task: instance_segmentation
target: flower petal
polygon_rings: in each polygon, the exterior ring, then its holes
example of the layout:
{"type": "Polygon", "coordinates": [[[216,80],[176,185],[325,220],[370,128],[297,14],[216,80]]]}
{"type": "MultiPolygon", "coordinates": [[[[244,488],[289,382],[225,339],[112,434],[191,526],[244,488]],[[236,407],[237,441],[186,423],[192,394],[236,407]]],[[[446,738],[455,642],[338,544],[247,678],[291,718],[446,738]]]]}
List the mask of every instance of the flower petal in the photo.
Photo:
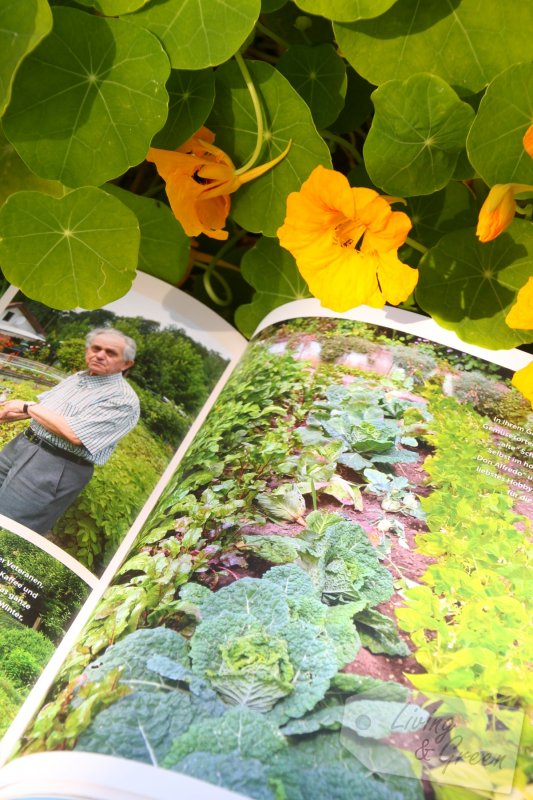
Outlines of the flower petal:
{"type": "Polygon", "coordinates": [[[492,187],[479,212],[476,234],[480,241],[485,243],[491,241],[503,232],[511,222],[515,213],[515,207],[514,194],[510,184],[497,184],[492,187]]]}
{"type": "Polygon", "coordinates": [[[236,173],[236,177],[240,185],[248,182],[262,175],[280,162],[287,154],[293,141],[291,139],[283,152],[273,159],[266,163],[241,173],[237,169],[236,173]]]}
{"type": "Polygon", "coordinates": [[[525,184],[511,183],[509,184],[496,184],[492,187],[479,212],[476,234],[481,242],[489,242],[502,233],[512,221],[516,210],[515,195],[524,192],[533,190],[533,186],[525,184]]]}
{"type": "Polygon", "coordinates": [[[378,270],[377,274],[382,293],[385,301],[394,305],[396,305],[406,300],[414,289],[418,281],[419,271],[404,264],[397,257],[396,252],[380,253],[378,270]]]}
{"type": "Polygon", "coordinates": [[[533,362],[515,373],[512,380],[512,384],[522,393],[524,397],[531,402],[533,409],[533,362]]]}
{"type": "Polygon", "coordinates": [[[516,302],[511,308],[508,313],[505,321],[509,327],[517,329],[533,330],[533,277],[529,277],[528,282],[518,291],[516,302]]]}
{"type": "Polygon", "coordinates": [[[523,140],[523,145],[525,150],[529,156],[533,158],[533,124],[531,124],[524,135],[523,140]]]}
{"type": "Polygon", "coordinates": [[[297,259],[297,265],[302,275],[306,281],[312,294],[320,300],[322,305],[335,311],[342,312],[354,307],[365,303],[379,289],[376,274],[377,265],[375,258],[350,248],[332,247],[328,257],[311,261],[297,259]]]}

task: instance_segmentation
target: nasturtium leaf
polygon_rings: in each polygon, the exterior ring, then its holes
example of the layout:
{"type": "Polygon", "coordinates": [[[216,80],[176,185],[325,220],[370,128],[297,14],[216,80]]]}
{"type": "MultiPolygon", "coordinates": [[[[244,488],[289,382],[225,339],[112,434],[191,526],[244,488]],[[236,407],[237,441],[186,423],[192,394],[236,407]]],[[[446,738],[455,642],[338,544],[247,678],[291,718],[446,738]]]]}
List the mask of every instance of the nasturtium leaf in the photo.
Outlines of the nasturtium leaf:
{"type": "Polygon", "coordinates": [[[81,5],[93,8],[97,11],[106,16],[117,16],[121,14],[127,14],[137,10],[146,4],[149,0],[76,0],[81,5]]]}
{"type": "Polygon", "coordinates": [[[184,280],[188,272],[190,248],[190,240],[166,204],[150,198],[140,196],[109,184],[101,187],[107,192],[114,196],[132,210],[137,217],[141,235],[139,252],[138,269],[170,283],[177,284],[184,280]]]}
{"type": "MultiPolygon", "coordinates": [[[[282,161],[262,176],[242,186],[232,197],[231,218],[248,231],[260,232],[273,237],[284,219],[286,211],[286,198],[289,192],[297,190],[318,163],[330,168],[331,158],[327,146],[317,132],[307,105],[284,77],[268,63],[247,61],[247,65],[261,101],[266,122],[264,137],[265,146],[256,165],[266,162],[280,154],[291,140],[290,150],[282,161]]],[[[245,163],[254,150],[257,137],[257,123],[250,96],[237,65],[227,62],[216,71],[216,101],[207,126],[216,133],[216,145],[229,153],[237,167],[245,163]]]]}
{"type": "Polygon", "coordinates": [[[344,105],[347,82],[345,65],[332,44],[325,43],[314,47],[302,45],[294,45],[288,48],[278,61],[277,68],[287,79],[308,105],[318,128],[326,127],[335,120],[344,105]]]}
{"type": "Polygon", "coordinates": [[[241,272],[246,281],[257,290],[251,303],[241,305],[236,311],[235,320],[237,326],[244,335],[251,336],[259,323],[269,311],[285,303],[311,296],[291,254],[280,246],[277,240],[261,237],[255,246],[246,253],[241,262],[241,272]]]}
{"type": "Polygon", "coordinates": [[[54,27],[52,32],[22,64],[15,78],[12,101],[3,120],[5,134],[30,168],[41,177],[59,180],[68,186],[99,185],[139,163],[145,156],[154,133],[161,128],[166,118],[168,97],[164,86],[170,71],[168,59],[159,41],[147,31],[118,19],[107,19],[69,8],[54,8],[54,27]]]}
{"type": "Polygon", "coordinates": [[[346,22],[354,21],[360,19],[377,17],[387,11],[398,0],[295,0],[295,4],[302,10],[310,14],[322,16],[328,19],[346,22]]]}
{"type": "Polygon", "coordinates": [[[532,52],[533,4],[517,0],[461,0],[461,2],[443,3],[439,0],[402,0],[377,19],[363,20],[353,23],[334,23],[334,31],[339,48],[350,64],[364,77],[372,83],[379,84],[392,79],[404,79],[417,72],[430,72],[443,78],[459,92],[467,94],[478,92],[496,75],[511,64],[530,59],[532,52]]]}
{"type": "Polygon", "coordinates": [[[393,206],[397,210],[403,210],[410,218],[413,226],[410,237],[419,243],[427,247],[433,246],[445,233],[449,233],[459,229],[475,226],[477,219],[477,208],[471,192],[463,184],[452,181],[443,189],[430,195],[408,197],[405,208],[400,205],[393,206]]]}
{"type": "Polygon", "coordinates": [[[52,17],[49,5],[45,0],[5,0],[0,6],[0,117],[10,101],[12,84],[16,71],[22,61],[52,29],[52,17]]]}
{"type": "Polygon", "coordinates": [[[31,190],[40,191],[56,197],[61,197],[70,190],[59,182],[40,178],[31,171],[22,160],[12,145],[4,136],[0,126],[0,205],[13,193],[24,190],[31,190]]]}
{"type": "Polygon", "coordinates": [[[516,183],[533,184],[533,159],[526,153],[522,141],[524,134],[533,121],[533,63],[516,64],[497,76],[487,88],[468,136],[467,147],[470,160],[479,174],[489,186],[499,183],[516,183]]]}
{"type": "Polygon", "coordinates": [[[131,286],[136,271],[139,243],[139,229],[136,217],[128,208],[102,190],[92,187],[84,187],[71,192],[60,200],[37,192],[24,191],[12,195],[0,209],[0,264],[5,277],[29,297],[57,309],[86,308],[97,308],[124,295],[131,286]]]}
{"type": "Polygon", "coordinates": [[[365,163],[370,177],[374,183],[388,193],[407,196],[429,194],[443,188],[449,181],[455,169],[459,153],[464,147],[468,131],[474,117],[474,110],[459,98],[443,79],[422,72],[402,81],[388,81],[372,93],[375,110],[373,122],[364,146],[365,163]]]}
{"type": "Polygon", "coordinates": [[[159,148],[174,150],[186,141],[201,128],[212,108],[214,97],[214,75],[211,69],[194,71],[182,70],[172,70],[166,86],[169,96],[169,111],[167,120],[163,128],[157,133],[152,141],[152,146],[159,148]]]}
{"type": "Polygon", "coordinates": [[[170,59],[173,68],[197,70],[223,63],[237,51],[252,31],[260,13],[260,0],[241,0],[237,3],[229,3],[224,0],[157,0],[151,0],[148,5],[127,19],[153,32],[163,43],[170,59]]]}
{"type": "Polygon", "coordinates": [[[531,274],[531,260],[533,256],[533,234],[530,223],[523,220],[515,220],[505,232],[489,243],[480,243],[476,238],[473,229],[460,230],[446,235],[421,259],[419,283],[416,290],[416,299],[420,306],[444,328],[454,330],[462,340],[491,349],[504,349],[533,341],[533,331],[513,330],[506,325],[505,317],[515,300],[518,289],[524,285],[531,274]]]}

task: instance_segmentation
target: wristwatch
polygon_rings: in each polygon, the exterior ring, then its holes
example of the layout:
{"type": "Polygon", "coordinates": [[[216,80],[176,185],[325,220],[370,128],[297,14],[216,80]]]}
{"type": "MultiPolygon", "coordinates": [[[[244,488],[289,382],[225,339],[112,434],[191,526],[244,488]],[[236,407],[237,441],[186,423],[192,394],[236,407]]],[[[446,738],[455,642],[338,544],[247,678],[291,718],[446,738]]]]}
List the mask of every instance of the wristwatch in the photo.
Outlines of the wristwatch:
{"type": "Polygon", "coordinates": [[[38,404],[34,401],[30,401],[28,402],[23,404],[23,413],[26,414],[28,413],[28,407],[32,406],[36,404],[38,404]]]}

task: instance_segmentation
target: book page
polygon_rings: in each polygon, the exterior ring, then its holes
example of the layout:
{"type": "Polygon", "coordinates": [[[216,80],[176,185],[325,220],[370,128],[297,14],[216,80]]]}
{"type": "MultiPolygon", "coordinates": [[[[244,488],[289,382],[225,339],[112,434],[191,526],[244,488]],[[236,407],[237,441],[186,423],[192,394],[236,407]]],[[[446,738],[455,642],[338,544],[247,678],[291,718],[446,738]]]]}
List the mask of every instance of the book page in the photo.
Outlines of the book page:
{"type": "MultiPolygon", "coordinates": [[[[14,540],[24,544],[24,570],[39,582],[39,593],[21,620],[17,603],[10,596],[0,608],[0,625],[40,629],[33,638],[40,637],[44,629],[33,611],[37,603],[65,603],[64,626],[55,625],[51,646],[40,648],[38,661],[28,666],[16,689],[6,683],[6,711],[2,718],[0,737],[5,733],[32,686],[36,686],[23,707],[35,709],[46,684],[37,678],[46,664],[45,677],[54,674],[61,662],[60,640],[92,590],[91,598],[69,633],[74,636],[131,544],[136,532],[163,484],[167,468],[193,436],[216,393],[244,349],[245,341],[231,326],[199,302],[151,276],[139,274],[131,291],[123,298],[95,311],[57,311],[30,300],[12,287],[0,299],[0,410],[12,401],[49,403],[49,392],[84,367],[85,337],[90,330],[114,327],[135,339],[138,353],[125,381],[140,399],[140,420],[118,443],[106,463],[96,463],[90,479],[51,524],[46,514],[58,497],[63,481],[81,467],[62,454],[69,443],[36,425],[34,418],[0,420],[0,517],[3,558],[9,557],[14,540]],[[45,442],[25,440],[33,427],[45,442]],[[14,475],[14,459],[22,460],[23,468],[14,475]],[[55,574],[63,568],[65,574],[63,584],[55,574]],[[68,587],[77,580],[81,586],[75,592],[68,587]],[[15,446],[21,448],[21,455],[9,453],[15,446]]],[[[107,414],[105,403],[109,398],[98,396],[91,406],[83,385],[79,397],[75,390],[67,398],[66,412],[76,421],[78,412],[88,418],[86,425],[105,437],[110,418],[122,411],[115,404],[107,414]]],[[[28,599],[31,586],[24,585],[17,591],[28,599]]],[[[0,588],[11,594],[9,584],[1,583],[0,588]]],[[[25,657],[31,661],[32,648],[28,646],[25,657]]],[[[6,581],[14,581],[13,573],[7,573],[6,581]]]]}
{"type": "Polygon", "coordinates": [[[362,311],[361,318],[289,313],[264,327],[253,340],[143,524],[130,551],[69,655],[40,712],[22,735],[17,756],[0,775],[4,796],[40,766],[51,749],[77,764],[76,796],[89,796],[98,779],[94,757],[108,756],[126,794],[136,789],[129,772],[131,761],[153,767],[153,785],[142,788],[141,796],[155,798],[183,791],[183,777],[205,781],[205,797],[221,788],[251,798],[423,800],[495,791],[505,794],[528,780],[523,770],[526,743],[521,738],[528,695],[527,621],[530,617],[527,565],[533,489],[533,429],[530,406],[511,385],[512,370],[529,361],[523,352],[497,354],[447,342],[447,334],[418,316],[389,310],[362,311]]]}

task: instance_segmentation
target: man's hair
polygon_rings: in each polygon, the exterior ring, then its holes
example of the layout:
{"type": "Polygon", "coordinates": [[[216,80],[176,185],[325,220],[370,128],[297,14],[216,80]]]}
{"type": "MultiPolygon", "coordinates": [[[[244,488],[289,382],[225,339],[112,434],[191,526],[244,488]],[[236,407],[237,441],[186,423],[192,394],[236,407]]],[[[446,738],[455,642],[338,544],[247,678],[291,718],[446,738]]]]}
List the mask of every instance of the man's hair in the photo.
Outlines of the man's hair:
{"type": "Polygon", "coordinates": [[[125,361],[134,361],[136,353],[136,343],[134,339],[126,335],[119,330],[109,327],[102,327],[91,330],[86,337],[86,346],[89,347],[97,336],[102,335],[110,335],[118,337],[122,339],[124,343],[124,347],[123,356],[125,361]]]}

